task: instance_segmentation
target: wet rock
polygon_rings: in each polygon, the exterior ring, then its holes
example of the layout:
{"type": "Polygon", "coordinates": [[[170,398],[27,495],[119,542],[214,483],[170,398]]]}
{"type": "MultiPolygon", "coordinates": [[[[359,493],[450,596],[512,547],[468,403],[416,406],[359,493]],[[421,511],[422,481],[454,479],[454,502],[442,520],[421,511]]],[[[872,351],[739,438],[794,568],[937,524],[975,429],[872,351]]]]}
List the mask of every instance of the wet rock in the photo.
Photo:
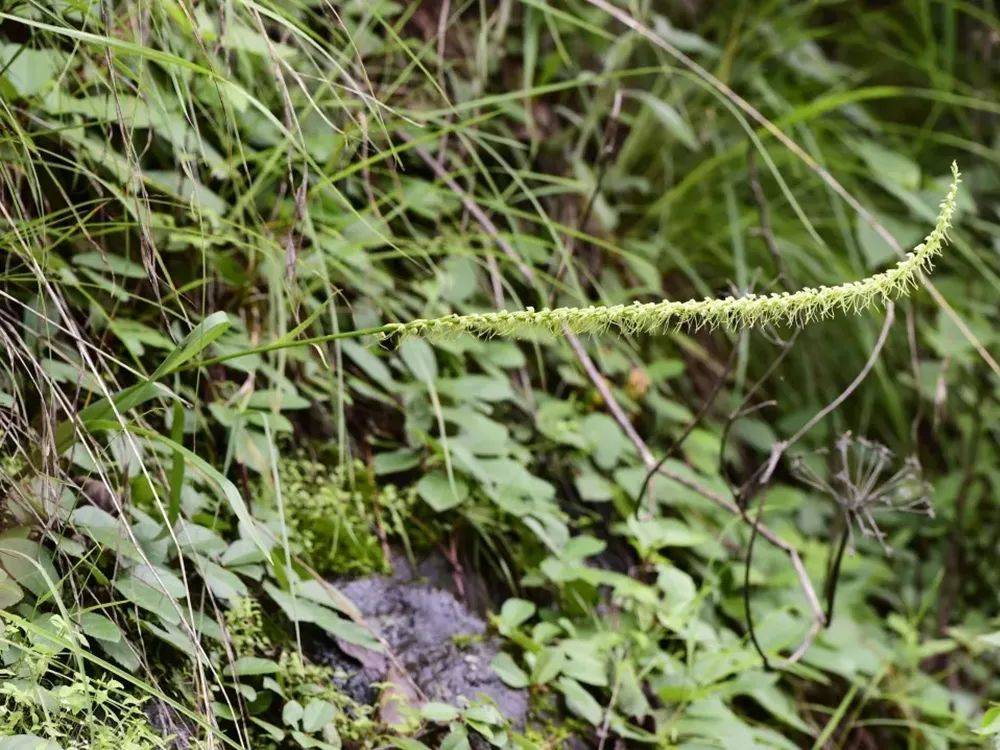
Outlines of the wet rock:
{"type": "Polygon", "coordinates": [[[380,576],[374,576],[337,583],[338,589],[354,603],[370,627],[385,641],[397,663],[386,656],[338,640],[334,647],[317,649],[312,655],[314,659],[328,664],[347,676],[340,688],[360,702],[373,703],[376,698],[372,684],[387,681],[394,666],[401,667],[417,689],[429,700],[445,702],[460,706],[488,698],[515,725],[522,725],[527,713],[527,697],[524,691],[508,688],[491,669],[490,663],[499,651],[499,641],[487,635],[485,622],[466,608],[451,593],[429,585],[380,576]]]}
{"type": "Polygon", "coordinates": [[[146,703],[144,710],[151,727],[162,736],[171,738],[168,747],[172,750],[187,750],[193,746],[196,738],[196,729],[194,725],[179,715],[177,711],[167,703],[161,700],[153,699],[146,703]]]}

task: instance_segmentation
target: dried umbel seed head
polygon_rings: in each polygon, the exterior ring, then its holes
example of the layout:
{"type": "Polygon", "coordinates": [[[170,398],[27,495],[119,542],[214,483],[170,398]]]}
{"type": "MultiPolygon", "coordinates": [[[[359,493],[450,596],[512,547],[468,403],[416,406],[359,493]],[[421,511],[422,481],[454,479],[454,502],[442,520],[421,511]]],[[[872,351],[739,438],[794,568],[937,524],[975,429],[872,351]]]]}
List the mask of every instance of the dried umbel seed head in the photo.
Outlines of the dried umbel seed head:
{"type": "Polygon", "coordinates": [[[915,457],[908,457],[899,465],[891,451],[882,444],[846,433],[838,439],[832,452],[828,450],[819,452],[830,457],[831,469],[827,476],[820,475],[801,454],[792,458],[792,471],[803,482],[831,498],[843,511],[846,517],[863,535],[877,539],[886,550],[885,535],[876,522],[877,515],[892,512],[914,513],[933,517],[934,513],[929,496],[929,487],[923,479],[919,463],[915,457]]]}

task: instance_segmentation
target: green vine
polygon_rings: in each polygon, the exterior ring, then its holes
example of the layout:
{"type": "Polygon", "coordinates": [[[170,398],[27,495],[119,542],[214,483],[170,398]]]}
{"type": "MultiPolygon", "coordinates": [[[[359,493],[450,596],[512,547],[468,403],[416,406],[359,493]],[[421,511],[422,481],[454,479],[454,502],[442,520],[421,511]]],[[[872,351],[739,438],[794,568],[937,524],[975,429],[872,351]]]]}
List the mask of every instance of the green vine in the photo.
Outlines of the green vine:
{"type": "Polygon", "coordinates": [[[772,325],[800,325],[842,313],[857,313],[899,298],[918,285],[921,273],[930,270],[934,259],[942,251],[955,209],[960,175],[957,164],[952,163],[953,179],[933,229],[925,239],[892,268],[861,280],[833,286],[808,287],[794,293],[750,294],[740,297],[713,298],[606,306],[568,307],[541,310],[503,311],[463,315],[453,314],[440,317],[386,325],[379,331],[386,337],[439,337],[464,333],[486,337],[517,337],[538,331],[558,333],[567,329],[575,333],[591,333],[616,328],[623,333],[654,333],[683,327],[740,329],[772,325]]]}

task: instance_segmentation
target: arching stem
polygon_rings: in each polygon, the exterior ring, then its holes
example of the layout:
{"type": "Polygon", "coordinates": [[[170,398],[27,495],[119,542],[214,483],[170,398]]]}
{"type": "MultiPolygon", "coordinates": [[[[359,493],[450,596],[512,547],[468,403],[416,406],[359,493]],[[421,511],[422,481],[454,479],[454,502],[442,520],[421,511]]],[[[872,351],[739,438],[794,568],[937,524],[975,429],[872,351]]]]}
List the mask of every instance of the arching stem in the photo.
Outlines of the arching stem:
{"type": "Polygon", "coordinates": [[[760,496],[756,514],[752,522],[752,529],[747,549],[744,572],[743,593],[744,615],[749,636],[754,648],[761,657],[765,671],[772,671],[772,667],[757,638],[751,609],[750,594],[750,578],[754,545],[759,532],[759,526],[764,510],[766,499],[766,492],[759,492],[760,496]]]}
{"type": "Polygon", "coordinates": [[[824,588],[824,596],[826,600],[825,627],[829,627],[832,622],[836,593],[839,580],[843,557],[849,536],[850,526],[849,517],[845,514],[842,520],[844,525],[836,548],[831,557],[824,588]]]}

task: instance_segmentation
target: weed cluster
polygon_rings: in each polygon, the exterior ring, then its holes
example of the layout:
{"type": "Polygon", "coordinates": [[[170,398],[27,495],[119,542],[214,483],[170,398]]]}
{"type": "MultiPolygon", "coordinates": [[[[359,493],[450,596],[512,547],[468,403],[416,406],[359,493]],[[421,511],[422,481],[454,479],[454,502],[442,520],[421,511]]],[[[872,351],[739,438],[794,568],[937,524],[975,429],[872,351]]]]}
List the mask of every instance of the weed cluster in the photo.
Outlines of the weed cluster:
{"type": "Polygon", "coordinates": [[[373,476],[360,461],[348,466],[331,467],[308,459],[296,458],[282,461],[278,466],[280,498],[290,538],[295,546],[302,549],[305,558],[321,574],[346,575],[361,575],[388,571],[386,538],[391,532],[395,537],[397,521],[407,518],[415,502],[415,492],[402,490],[390,484],[376,486],[373,476]]]}
{"type": "MultiPolygon", "coordinates": [[[[103,677],[95,678],[83,672],[64,672],[44,638],[31,640],[27,633],[13,624],[0,623],[0,737],[22,736],[40,738],[40,747],[67,750],[161,750],[168,747],[167,738],[158,735],[151,727],[143,710],[145,699],[132,694],[117,680],[103,677]]],[[[54,617],[50,622],[55,634],[61,635],[67,632],[54,617]]]]}

